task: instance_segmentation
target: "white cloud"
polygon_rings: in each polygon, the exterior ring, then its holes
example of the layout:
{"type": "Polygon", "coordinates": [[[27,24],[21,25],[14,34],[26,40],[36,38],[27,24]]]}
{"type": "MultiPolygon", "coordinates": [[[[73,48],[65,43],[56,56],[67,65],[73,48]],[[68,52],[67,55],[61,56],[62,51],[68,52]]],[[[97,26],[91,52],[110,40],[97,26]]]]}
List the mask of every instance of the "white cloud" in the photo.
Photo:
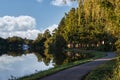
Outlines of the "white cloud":
{"type": "Polygon", "coordinates": [[[43,0],[37,0],[37,2],[41,3],[43,0]]]}
{"type": "Polygon", "coordinates": [[[34,29],[36,25],[36,23],[35,19],[29,16],[21,16],[17,17],[11,16],[3,16],[5,17],[0,17],[0,31],[8,32],[15,31],[25,31],[29,29],[30,30],[34,29]]]}
{"type": "Polygon", "coordinates": [[[59,26],[56,24],[54,24],[48,27],[42,31],[43,33],[46,29],[50,29],[48,30],[52,33],[53,30],[59,26]]]}
{"type": "Polygon", "coordinates": [[[35,19],[33,17],[27,16],[21,16],[17,17],[11,16],[3,16],[5,17],[0,17],[0,37],[7,38],[7,37],[18,36],[23,38],[34,39],[36,38],[38,33],[40,33],[40,31],[35,29],[36,23],[35,19]]]}
{"type": "Polygon", "coordinates": [[[59,6],[70,6],[74,3],[72,1],[74,0],[52,0],[51,4],[52,2],[52,5],[59,6]]]}
{"type": "Polygon", "coordinates": [[[43,32],[42,33],[47,29],[49,29],[51,33],[56,27],[57,29],[58,25],[54,24],[50,26],[45,29],[40,31],[41,30],[37,30],[35,26],[36,26],[36,21],[33,17],[27,16],[21,16],[17,17],[11,16],[3,16],[5,17],[0,17],[0,37],[4,38],[16,36],[29,39],[35,39],[37,37],[38,33],[39,33],[43,32]]]}
{"type": "Polygon", "coordinates": [[[40,34],[40,31],[35,29],[31,30],[24,31],[20,31],[6,32],[0,32],[0,37],[7,38],[7,37],[18,36],[24,38],[31,39],[35,39],[37,36],[39,32],[40,34]]]}

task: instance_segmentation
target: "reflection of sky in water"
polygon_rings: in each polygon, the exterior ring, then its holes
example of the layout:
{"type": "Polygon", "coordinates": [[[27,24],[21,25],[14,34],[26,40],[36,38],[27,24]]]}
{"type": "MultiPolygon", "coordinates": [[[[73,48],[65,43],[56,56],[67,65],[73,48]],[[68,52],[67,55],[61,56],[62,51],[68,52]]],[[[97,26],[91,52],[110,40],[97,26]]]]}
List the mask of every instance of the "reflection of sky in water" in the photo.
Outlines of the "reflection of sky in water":
{"type": "Polygon", "coordinates": [[[35,70],[39,71],[46,70],[50,68],[54,67],[52,61],[50,63],[47,67],[44,63],[45,62],[38,62],[37,57],[33,54],[26,54],[28,55],[24,55],[15,57],[6,55],[2,55],[0,58],[0,80],[8,80],[6,79],[11,78],[11,74],[12,75],[16,77],[20,77],[25,75],[29,75],[30,74],[35,73],[35,70]]]}

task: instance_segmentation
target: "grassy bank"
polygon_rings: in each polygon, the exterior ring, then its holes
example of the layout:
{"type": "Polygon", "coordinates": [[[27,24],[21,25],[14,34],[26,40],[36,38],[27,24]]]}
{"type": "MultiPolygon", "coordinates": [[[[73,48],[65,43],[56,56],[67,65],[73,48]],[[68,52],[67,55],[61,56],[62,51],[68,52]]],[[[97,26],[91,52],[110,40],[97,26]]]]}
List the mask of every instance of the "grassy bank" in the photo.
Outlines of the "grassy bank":
{"type": "Polygon", "coordinates": [[[54,68],[44,71],[40,72],[27,76],[17,79],[19,80],[36,80],[40,78],[44,77],[48,75],[50,75],[57,72],[68,68],[82,64],[93,60],[97,58],[99,58],[105,56],[105,52],[93,52],[90,54],[96,55],[92,58],[90,58],[77,61],[70,63],[65,64],[58,66],[57,66],[54,68]]]}
{"type": "Polygon", "coordinates": [[[120,70],[119,72],[120,68],[120,57],[118,57],[114,59],[98,67],[87,75],[83,80],[120,80],[120,70]]]}

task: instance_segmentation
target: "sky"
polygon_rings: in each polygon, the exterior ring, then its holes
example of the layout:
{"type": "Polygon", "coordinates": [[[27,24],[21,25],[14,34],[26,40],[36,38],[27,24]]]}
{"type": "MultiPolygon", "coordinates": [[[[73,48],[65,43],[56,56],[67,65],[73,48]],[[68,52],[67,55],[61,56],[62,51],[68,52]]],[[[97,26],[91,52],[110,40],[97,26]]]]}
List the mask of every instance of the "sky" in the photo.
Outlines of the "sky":
{"type": "Polygon", "coordinates": [[[65,0],[0,0],[0,37],[5,38],[14,36],[18,36],[23,38],[34,39],[37,37],[38,33],[42,33],[47,29],[49,29],[51,31],[58,27],[58,25],[63,16],[64,16],[65,12],[67,13],[73,7],[77,7],[77,2],[71,2],[71,0],[66,0],[66,2],[63,1],[65,0]]]}

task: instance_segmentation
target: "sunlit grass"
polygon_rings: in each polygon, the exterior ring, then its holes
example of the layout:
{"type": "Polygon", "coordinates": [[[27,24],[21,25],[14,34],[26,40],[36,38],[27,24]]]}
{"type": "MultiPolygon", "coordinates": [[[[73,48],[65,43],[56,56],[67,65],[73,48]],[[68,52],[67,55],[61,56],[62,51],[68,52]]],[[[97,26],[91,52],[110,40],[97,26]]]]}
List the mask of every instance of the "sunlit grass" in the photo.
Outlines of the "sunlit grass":
{"type": "Polygon", "coordinates": [[[119,57],[116,58],[98,67],[87,75],[86,76],[83,80],[120,80],[120,75],[119,72],[120,74],[119,70],[120,66],[119,68],[120,64],[119,65],[120,61],[119,63],[120,59],[119,57]]]}

